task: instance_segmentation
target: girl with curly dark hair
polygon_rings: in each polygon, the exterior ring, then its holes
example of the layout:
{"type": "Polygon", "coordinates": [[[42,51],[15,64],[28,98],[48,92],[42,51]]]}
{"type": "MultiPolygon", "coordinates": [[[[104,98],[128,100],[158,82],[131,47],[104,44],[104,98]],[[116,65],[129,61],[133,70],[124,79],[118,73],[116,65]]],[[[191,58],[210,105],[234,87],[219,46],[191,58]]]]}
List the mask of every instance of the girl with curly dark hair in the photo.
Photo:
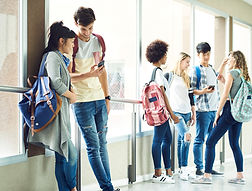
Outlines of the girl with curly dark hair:
{"type": "MultiPolygon", "coordinates": [[[[155,172],[152,179],[152,182],[157,183],[166,183],[171,184],[176,183],[172,176],[171,166],[170,161],[170,150],[171,146],[172,136],[168,120],[160,126],[154,126],[154,133],[152,147],[152,155],[154,164],[155,172]],[[166,175],[162,174],[161,165],[161,154],[162,152],[164,164],[166,171],[166,175]]],[[[168,111],[174,123],[178,123],[179,121],[178,117],[174,114],[170,106],[168,99],[168,83],[166,79],[163,74],[162,70],[160,67],[166,63],[167,57],[168,45],[165,41],[157,40],[150,44],[147,48],[146,53],[146,57],[149,62],[155,67],[157,67],[155,81],[160,87],[163,94],[164,100],[168,111]]]]}

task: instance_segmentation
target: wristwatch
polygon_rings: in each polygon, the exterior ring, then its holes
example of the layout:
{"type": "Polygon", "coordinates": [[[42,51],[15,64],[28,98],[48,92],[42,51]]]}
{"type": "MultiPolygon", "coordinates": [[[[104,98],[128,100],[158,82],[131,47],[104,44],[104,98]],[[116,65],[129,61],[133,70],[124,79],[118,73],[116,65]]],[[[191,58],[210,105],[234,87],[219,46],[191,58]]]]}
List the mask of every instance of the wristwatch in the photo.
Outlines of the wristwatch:
{"type": "Polygon", "coordinates": [[[105,99],[110,100],[111,100],[111,96],[106,96],[105,99]]]}

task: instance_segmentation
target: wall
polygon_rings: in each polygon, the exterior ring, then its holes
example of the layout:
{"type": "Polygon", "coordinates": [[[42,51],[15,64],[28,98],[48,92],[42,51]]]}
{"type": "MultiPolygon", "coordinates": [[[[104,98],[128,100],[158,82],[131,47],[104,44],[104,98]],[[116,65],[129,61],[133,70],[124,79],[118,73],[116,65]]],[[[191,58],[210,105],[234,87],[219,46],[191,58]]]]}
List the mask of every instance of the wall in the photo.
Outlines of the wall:
{"type": "Polygon", "coordinates": [[[248,23],[248,24],[252,25],[252,6],[248,4],[241,0],[198,0],[195,2],[199,2],[210,7],[217,9],[224,12],[229,15],[239,19],[244,22],[248,23]]]}

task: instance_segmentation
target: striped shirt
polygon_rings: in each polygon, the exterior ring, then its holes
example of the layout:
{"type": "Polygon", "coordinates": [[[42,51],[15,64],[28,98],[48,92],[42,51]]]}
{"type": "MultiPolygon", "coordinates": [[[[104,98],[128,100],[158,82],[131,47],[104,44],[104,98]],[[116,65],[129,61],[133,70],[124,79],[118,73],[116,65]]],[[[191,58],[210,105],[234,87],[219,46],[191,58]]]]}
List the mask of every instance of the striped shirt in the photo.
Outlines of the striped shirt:
{"type": "MultiPolygon", "coordinates": [[[[195,103],[196,107],[196,111],[216,111],[217,109],[218,108],[212,109],[211,109],[212,107],[210,105],[209,98],[208,94],[203,94],[201,95],[195,95],[196,101],[195,103]]],[[[199,90],[201,90],[208,86],[206,71],[206,67],[205,67],[201,65],[199,66],[201,75],[199,86],[199,90]]],[[[191,86],[194,90],[197,89],[197,85],[196,87],[197,81],[197,76],[195,68],[194,67],[191,77],[191,86]]],[[[208,66],[211,67],[216,75],[216,79],[215,80],[216,82],[215,91],[217,91],[217,100],[214,101],[218,102],[219,100],[219,92],[218,85],[217,74],[214,69],[213,69],[211,65],[208,66]]]]}

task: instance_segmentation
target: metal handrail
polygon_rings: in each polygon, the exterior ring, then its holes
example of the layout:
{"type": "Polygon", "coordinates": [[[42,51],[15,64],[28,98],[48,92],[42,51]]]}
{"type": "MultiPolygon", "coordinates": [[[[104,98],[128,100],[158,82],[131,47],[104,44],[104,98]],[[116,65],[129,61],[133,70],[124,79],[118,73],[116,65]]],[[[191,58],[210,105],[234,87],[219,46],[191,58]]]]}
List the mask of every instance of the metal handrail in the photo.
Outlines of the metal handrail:
{"type": "Polygon", "coordinates": [[[30,89],[31,88],[23,87],[18,87],[4,86],[0,86],[0,91],[4,92],[19,93],[24,93],[30,89]]]}

